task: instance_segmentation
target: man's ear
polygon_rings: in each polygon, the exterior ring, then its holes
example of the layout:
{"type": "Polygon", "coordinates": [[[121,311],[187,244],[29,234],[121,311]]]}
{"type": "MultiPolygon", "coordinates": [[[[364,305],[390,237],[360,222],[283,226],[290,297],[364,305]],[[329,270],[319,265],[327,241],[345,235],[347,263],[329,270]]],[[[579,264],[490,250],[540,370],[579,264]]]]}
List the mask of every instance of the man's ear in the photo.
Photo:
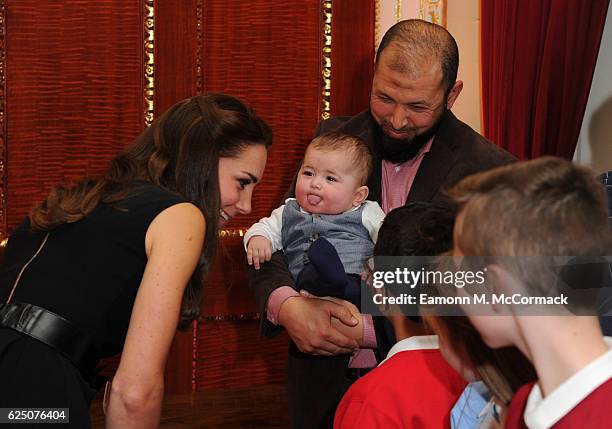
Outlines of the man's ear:
{"type": "Polygon", "coordinates": [[[366,186],[360,186],[356,191],[354,195],[353,206],[355,207],[359,206],[362,202],[366,200],[368,195],[369,195],[369,188],[366,186]]]}
{"type": "Polygon", "coordinates": [[[446,102],[447,104],[447,109],[451,109],[462,90],[463,88],[463,83],[461,80],[457,80],[449,92],[446,102]]]}

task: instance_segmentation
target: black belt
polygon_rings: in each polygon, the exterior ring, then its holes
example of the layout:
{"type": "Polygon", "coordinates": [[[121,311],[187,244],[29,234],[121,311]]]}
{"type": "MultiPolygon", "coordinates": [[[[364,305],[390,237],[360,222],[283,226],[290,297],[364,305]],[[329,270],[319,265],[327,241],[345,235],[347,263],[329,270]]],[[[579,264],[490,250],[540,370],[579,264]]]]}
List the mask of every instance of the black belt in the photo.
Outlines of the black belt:
{"type": "Polygon", "coordinates": [[[60,316],[36,305],[15,302],[8,304],[0,304],[0,327],[9,328],[38,340],[60,352],[76,366],[87,381],[91,381],[99,358],[92,341],[88,335],[84,333],[71,322],[60,316]]]}

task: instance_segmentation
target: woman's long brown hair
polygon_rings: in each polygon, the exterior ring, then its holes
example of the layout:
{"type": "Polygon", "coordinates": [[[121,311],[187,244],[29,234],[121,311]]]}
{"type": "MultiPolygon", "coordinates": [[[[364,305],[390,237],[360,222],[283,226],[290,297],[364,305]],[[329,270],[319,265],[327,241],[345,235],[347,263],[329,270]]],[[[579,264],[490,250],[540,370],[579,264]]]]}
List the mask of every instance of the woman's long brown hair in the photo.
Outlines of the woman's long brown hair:
{"type": "Polygon", "coordinates": [[[264,145],[267,149],[273,141],[269,126],[238,99],[227,95],[210,93],[196,96],[177,103],[162,115],[128,147],[112,161],[107,173],[102,178],[87,178],[69,187],[61,185],[54,187],[46,199],[30,213],[31,228],[35,231],[49,231],[63,224],[79,221],[87,216],[101,203],[111,204],[122,200],[129,194],[135,180],[144,180],[162,188],[181,195],[198,207],[206,218],[206,237],[201,260],[185,292],[181,312],[180,328],[185,328],[199,316],[202,293],[201,283],[214,257],[218,240],[218,222],[220,206],[220,194],[218,178],[218,163],[220,157],[237,157],[245,147],[252,145],[264,145]]]}

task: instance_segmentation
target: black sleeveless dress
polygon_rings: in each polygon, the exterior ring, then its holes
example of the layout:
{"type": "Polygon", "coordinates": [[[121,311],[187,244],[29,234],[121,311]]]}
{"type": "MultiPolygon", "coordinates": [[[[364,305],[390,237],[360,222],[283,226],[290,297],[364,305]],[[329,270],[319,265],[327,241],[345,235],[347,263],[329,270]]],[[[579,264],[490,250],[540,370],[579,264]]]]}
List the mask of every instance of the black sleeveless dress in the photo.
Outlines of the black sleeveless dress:
{"type": "MultiPolygon", "coordinates": [[[[112,205],[101,204],[85,219],[52,230],[46,243],[39,254],[24,271],[11,301],[34,304],[59,315],[70,321],[93,340],[100,358],[109,357],[121,352],[127,332],[132,308],[147,261],[145,250],[145,234],[152,220],[166,208],[186,201],[183,197],[145,182],[136,182],[128,197],[112,205]]],[[[70,408],[70,427],[90,428],[89,405],[95,393],[85,376],[61,353],[39,341],[9,328],[0,328],[0,407],[70,408]]],[[[5,303],[18,273],[39,247],[45,234],[30,232],[28,218],[11,235],[0,272],[0,302],[5,303]]]]}

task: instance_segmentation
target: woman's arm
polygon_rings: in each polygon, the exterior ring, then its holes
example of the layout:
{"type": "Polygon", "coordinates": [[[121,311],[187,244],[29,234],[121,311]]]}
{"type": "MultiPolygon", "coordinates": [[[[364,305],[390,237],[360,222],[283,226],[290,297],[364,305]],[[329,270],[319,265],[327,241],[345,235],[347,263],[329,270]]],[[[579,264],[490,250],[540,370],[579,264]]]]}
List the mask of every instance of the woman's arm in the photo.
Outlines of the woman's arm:
{"type": "Polygon", "coordinates": [[[164,388],[163,376],[168,353],[177,325],[184,290],[200,257],[205,233],[205,220],[199,209],[187,202],[170,207],[159,214],[148,228],[145,240],[145,247],[148,260],[133,308],[125,344],[118,369],[112,383],[106,420],[106,428],[149,428],[158,427],[164,388]]]}

